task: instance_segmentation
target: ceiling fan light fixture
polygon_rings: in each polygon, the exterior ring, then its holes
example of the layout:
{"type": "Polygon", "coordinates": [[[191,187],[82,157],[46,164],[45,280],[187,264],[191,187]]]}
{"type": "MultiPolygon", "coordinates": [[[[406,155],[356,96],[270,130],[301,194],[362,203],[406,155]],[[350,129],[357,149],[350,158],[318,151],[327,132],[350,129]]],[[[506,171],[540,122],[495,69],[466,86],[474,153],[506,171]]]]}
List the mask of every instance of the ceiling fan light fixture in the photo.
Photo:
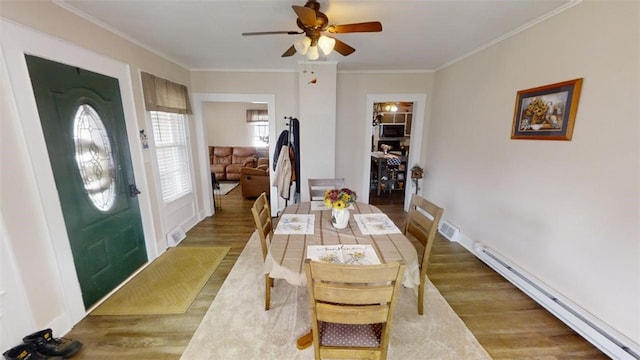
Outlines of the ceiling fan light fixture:
{"type": "Polygon", "coordinates": [[[398,111],[398,107],[393,103],[387,103],[384,108],[385,111],[388,112],[396,112],[398,111]]]}
{"type": "Polygon", "coordinates": [[[293,44],[280,57],[290,57],[295,54],[299,54],[305,56],[306,60],[317,60],[321,56],[327,56],[334,50],[342,56],[347,56],[353,53],[355,49],[342,41],[331,36],[322,35],[323,31],[332,34],[359,33],[365,33],[378,32],[382,31],[382,24],[378,21],[371,21],[338,25],[330,24],[328,16],[320,11],[320,5],[319,0],[306,0],[305,6],[291,5],[291,6],[297,17],[296,24],[299,30],[293,31],[272,31],[250,32],[241,33],[245,36],[282,34],[293,35],[304,34],[303,36],[293,40],[293,44]]]}
{"type": "Polygon", "coordinates": [[[306,54],[306,59],[309,60],[316,60],[319,58],[319,54],[318,47],[316,46],[310,46],[307,51],[306,54]]]}
{"type": "Polygon", "coordinates": [[[303,36],[295,40],[293,45],[296,50],[299,54],[303,55],[307,54],[309,48],[311,43],[311,39],[307,36],[303,36]]]}
{"type": "Polygon", "coordinates": [[[328,55],[333,51],[336,41],[334,38],[328,37],[324,35],[322,35],[318,40],[318,46],[321,50],[324,55],[328,55]]]}

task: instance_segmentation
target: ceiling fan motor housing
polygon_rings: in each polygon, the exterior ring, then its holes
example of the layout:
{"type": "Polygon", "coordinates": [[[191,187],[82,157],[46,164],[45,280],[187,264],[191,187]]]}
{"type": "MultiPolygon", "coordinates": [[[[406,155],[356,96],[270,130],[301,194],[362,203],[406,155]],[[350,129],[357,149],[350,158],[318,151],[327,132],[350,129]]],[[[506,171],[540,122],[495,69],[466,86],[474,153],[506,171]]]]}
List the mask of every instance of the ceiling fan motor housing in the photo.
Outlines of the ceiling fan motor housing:
{"type": "Polygon", "coordinates": [[[305,5],[305,7],[308,7],[313,9],[317,12],[318,12],[320,8],[320,4],[315,0],[309,0],[305,5]]]}

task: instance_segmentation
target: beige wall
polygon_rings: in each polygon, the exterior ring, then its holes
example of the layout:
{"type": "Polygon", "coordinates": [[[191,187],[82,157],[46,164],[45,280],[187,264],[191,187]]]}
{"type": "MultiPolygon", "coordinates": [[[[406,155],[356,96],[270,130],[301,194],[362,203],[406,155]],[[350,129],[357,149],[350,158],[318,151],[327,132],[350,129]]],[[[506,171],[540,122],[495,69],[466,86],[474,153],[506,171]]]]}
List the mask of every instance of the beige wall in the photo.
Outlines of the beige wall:
{"type": "MultiPolygon", "coordinates": [[[[369,178],[368,164],[360,160],[370,152],[371,144],[371,125],[372,121],[371,110],[367,105],[367,95],[374,94],[425,94],[427,98],[427,108],[425,114],[425,131],[427,127],[429,108],[428,103],[431,96],[434,74],[429,72],[419,73],[368,73],[349,72],[338,74],[337,85],[337,118],[336,141],[336,174],[340,177],[344,177],[348,185],[356,187],[361,193],[368,192],[368,188],[350,184],[360,184],[363,177],[369,178]]],[[[423,144],[426,144],[426,132],[422,134],[412,134],[418,139],[422,138],[423,144]]],[[[422,154],[416,154],[416,159],[423,159],[422,154]]],[[[403,99],[386,99],[393,101],[403,99]]]]}
{"type": "Polygon", "coordinates": [[[203,105],[203,118],[207,131],[208,146],[253,146],[253,141],[251,124],[246,121],[246,110],[267,110],[267,106],[263,104],[241,103],[236,102],[230,103],[214,102],[210,102],[203,105]]]}
{"type": "Polygon", "coordinates": [[[162,210],[158,202],[151,159],[148,153],[143,153],[137,140],[137,129],[149,129],[142,101],[139,76],[140,69],[189,86],[190,75],[188,70],[159,57],[74,15],[51,3],[39,1],[2,1],[0,5],[2,20],[2,77],[3,89],[0,106],[2,110],[2,130],[0,136],[2,168],[0,182],[0,200],[4,224],[3,249],[11,250],[15,262],[13,266],[3,267],[3,277],[8,275],[20,281],[18,288],[6,296],[22,295],[19,302],[23,306],[3,313],[2,329],[11,328],[13,332],[1,335],[3,347],[16,345],[24,334],[41,328],[53,327],[56,334],[63,334],[86,314],[80,297],[72,259],[60,210],[43,137],[38,127],[39,121],[25,118],[25,112],[37,114],[32,99],[26,67],[15,60],[23,57],[21,50],[29,48],[35,55],[58,60],[62,47],[71,49],[62,56],[68,58],[71,65],[86,64],[90,57],[89,69],[118,68],[123,70],[120,84],[124,102],[137,184],[143,192],[140,198],[148,251],[151,259],[164,250],[165,242],[161,217],[162,210]],[[6,30],[10,23],[18,25],[12,27],[23,33],[46,38],[37,44],[8,37],[6,30]],[[14,72],[16,63],[20,71],[14,72]]]}
{"type": "MultiPolygon", "coordinates": [[[[361,186],[363,176],[368,178],[368,170],[362,160],[370,150],[370,128],[371,120],[366,101],[369,94],[427,94],[428,103],[432,89],[434,74],[429,72],[419,73],[376,73],[338,72],[336,80],[337,84],[336,95],[336,129],[334,133],[324,134],[320,128],[315,134],[335,137],[335,176],[344,177],[349,185],[360,193],[368,192],[368,188],[361,186]]],[[[192,73],[192,89],[194,93],[251,94],[274,94],[276,101],[276,121],[277,129],[276,138],[285,127],[285,116],[299,117],[298,104],[298,72],[275,72],[265,73],[197,71],[192,73]]],[[[304,136],[303,127],[309,126],[308,121],[314,121],[321,123],[323,119],[307,119],[299,118],[301,129],[301,145],[312,147],[302,154],[302,161],[311,167],[317,159],[324,156],[321,144],[323,140],[309,135],[304,136]]],[[[321,104],[323,97],[318,95],[317,99],[321,104]]],[[[424,120],[428,123],[428,110],[424,120]]],[[[303,180],[308,177],[302,173],[303,180]]],[[[417,158],[422,158],[420,153],[417,158]]]]}
{"type": "MultiPolygon", "coordinates": [[[[141,83],[139,79],[139,71],[143,71],[189,86],[190,74],[188,70],[156,55],[122,38],[47,1],[1,1],[0,6],[0,13],[2,17],[64,40],[107,57],[130,65],[133,92],[136,100],[142,100],[141,83]]],[[[135,106],[136,116],[140,129],[146,129],[150,133],[150,127],[146,122],[146,116],[143,101],[136,101],[135,106]]],[[[154,218],[163,217],[159,210],[162,205],[154,195],[152,209],[154,218]]],[[[145,189],[154,194],[159,191],[153,181],[149,181],[145,189]]],[[[149,174],[153,174],[153,169],[148,161],[145,165],[145,171],[149,174]]],[[[156,232],[163,233],[160,222],[156,222],[156,232]]],[[[164,243],[164,238],[160,237],[159,241],[164,243]]]]}
{"type": "MultiPolygon", "coordinates": [[[[131,65],[132,78],[136,80],[139,78],[138,69],[167,79],[182,84],[189,85],[190,73],[187,69],[160,57],[120,37],[49,2],[43,1],[1,1],[0,6],[0,16],[70,42],[108,57],[131,65]]],[[[134,81],[133,85],[136,98],[141,97],[141,89],[139,81],[134,81]]],[[[141,103],[136,103],[138,119],[144,119],[144,109],[141,103]]]]}
{"type": "Polygon", "coordinates": [[[308,189],[308,179],[327,178],[334,178],[336,167],[336,133],[337,127],[336,122],[337,96],[336,92],[337,74],[337,63],[330,61],[313,66],[313,72],[307,71],[307,65],[303,64],[298,65],[299,78],[298,82],[299,130],[299,155],[295,161],[300,164],[299,169],[299,191],[301,200],[306,201],[310,199],[308,189]]]}
{"type": "Polygon", "coordinates": [[[284,129],[284,116],[297,116],[298,112],[297,105],[297,75],[295,71],[287,72],[268,72],[264,73],[248,72],[218,72],[194,71],[191,75],[191,93],[198,93],[225,94],[274,94],[276,98],[276,112],[275,117],[279,130],[284,129]]]}
{"type": "MultiPolygon", "coordinates": [[[[279,135],[286,127],[285,117],[298,117],[297,84],[298,78],[296,72],[267,72],[263,73],[251,72],[227,72],[205,71],[193,71],[191,75],[192,93],[199,99],[216,99],[221,102],[244,102],[259,98],[272,98],[273,104],[268,105],[270,122],[270,135],[273,139],[269,145],[269,153],[271,159],[279,135]]],[[[275,187],[271,187],[271,207],[275,214],[286,202],[278,196],[275,187]]],[[[194,103],[194,108],[205,107],[206,103],[200,104],[194,103]]],[[[203,167],[209,168],[208,159],[201,159],[207,162],[203,167]]],[[[201,150],[208,153],[208,149],[201,150]]],[[[205,138],[202,142],[207,143],[205,138]]]]}
{"type": "Polygon", "coordinates": [[[426,194],[445,209],[444,218],[457,225],[470,240],[484,243],[575,303],[636,342],[640,344],[640,315],[639,146],[639,6],[639,2],[607,2],[587,1],[524,32],[443,70],[437,72],[429,138],[425,184],[426,194]],[[572,141],[548,141],[510,140],[516,91],[575,78],[585,78],[572,141]]]}
{"type": "MultiPolygon", "coordinates": [[[[420,163],[425,166],[424,193],[445,208],[445,218],[461,228],[464,235],[474,241],[483,242],[639,344],[640,269],[639,264],[639,195],[638,62],[638,2],[611,3],[587,1],[510,39],[440,71],[434,73],[392,74],[337,73],[335,174],[354,184],[367,174],[362,160],[369,148],[366,128],[370,121],[365,100],[369,94],[416,93],[428,95],[420,163]],[[585,78],[573,142],[509,140],[516,90],[576,78],[585,78]]],[[[284,116],[298,116],[298,72],[237,73],[196,71],[191,72],[130,43],[45,1],[0,2],[0,15],[129,65],[138,127],[147,128],[138,78],[138,69],[190,86],[191,93],[239,94],[275,94],[277,135],[284,127],[284,116]]],[[[5,87],[2,93],[2,174],[1,188],[2,211],[29,219],[29,227],[22,220],[7,224],[8,238],[16,244],[26,238],[37,251],[28,259],[30,266],[18,264],[27,297],[29,321],[18,325],[30,329],[53,324],[63,333],[78,319],[65,312],[65,295],[57,286],[56,269],[55,250],[48,241],[46,217],[41,208],[42,196],[33,179],[30,155],[18,130],[6,124],[5,117],[16,118],[15,104],[7,102],[5,87]],[[9,195],[24,193],[19,203],[9,195]]],[[[153,204],[154,226],[159,229],[159,205],[153,204]]],[[[151,179],[149,159],[145,158],[145,171],[151,179]]],[[[152,180],[148,191],[155,192],[152,180]]]]}

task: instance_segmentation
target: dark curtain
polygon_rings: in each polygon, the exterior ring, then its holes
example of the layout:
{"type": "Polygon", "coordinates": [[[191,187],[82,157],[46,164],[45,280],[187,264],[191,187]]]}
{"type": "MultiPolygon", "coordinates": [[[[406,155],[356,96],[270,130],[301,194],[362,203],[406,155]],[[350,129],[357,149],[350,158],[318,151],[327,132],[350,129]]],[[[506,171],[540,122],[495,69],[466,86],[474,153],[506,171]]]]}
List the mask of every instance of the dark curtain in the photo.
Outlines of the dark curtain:
{"type": "Polygon", "coordinates": [[[299,126],[299,120],[296,118],[291,119],[291,129],[293,136],[293,144],[295,167],[296,190],[295,191],[298,200],[300,196],[300,162],[300,154],[299,126]]]}

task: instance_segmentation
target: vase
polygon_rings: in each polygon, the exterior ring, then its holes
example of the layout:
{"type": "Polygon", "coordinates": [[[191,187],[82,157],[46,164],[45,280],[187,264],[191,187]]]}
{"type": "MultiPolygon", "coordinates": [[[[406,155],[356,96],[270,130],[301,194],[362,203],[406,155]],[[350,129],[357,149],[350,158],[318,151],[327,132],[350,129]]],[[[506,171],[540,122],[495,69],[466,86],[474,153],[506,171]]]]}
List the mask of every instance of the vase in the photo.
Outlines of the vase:
{"type": "Polygon", "coordinates": [[[350,213],[348,209],[332,209],[332,216],[331,221],[333,226],[338,229],[343,229],[347,227],[349,221],[350,213]]]}

